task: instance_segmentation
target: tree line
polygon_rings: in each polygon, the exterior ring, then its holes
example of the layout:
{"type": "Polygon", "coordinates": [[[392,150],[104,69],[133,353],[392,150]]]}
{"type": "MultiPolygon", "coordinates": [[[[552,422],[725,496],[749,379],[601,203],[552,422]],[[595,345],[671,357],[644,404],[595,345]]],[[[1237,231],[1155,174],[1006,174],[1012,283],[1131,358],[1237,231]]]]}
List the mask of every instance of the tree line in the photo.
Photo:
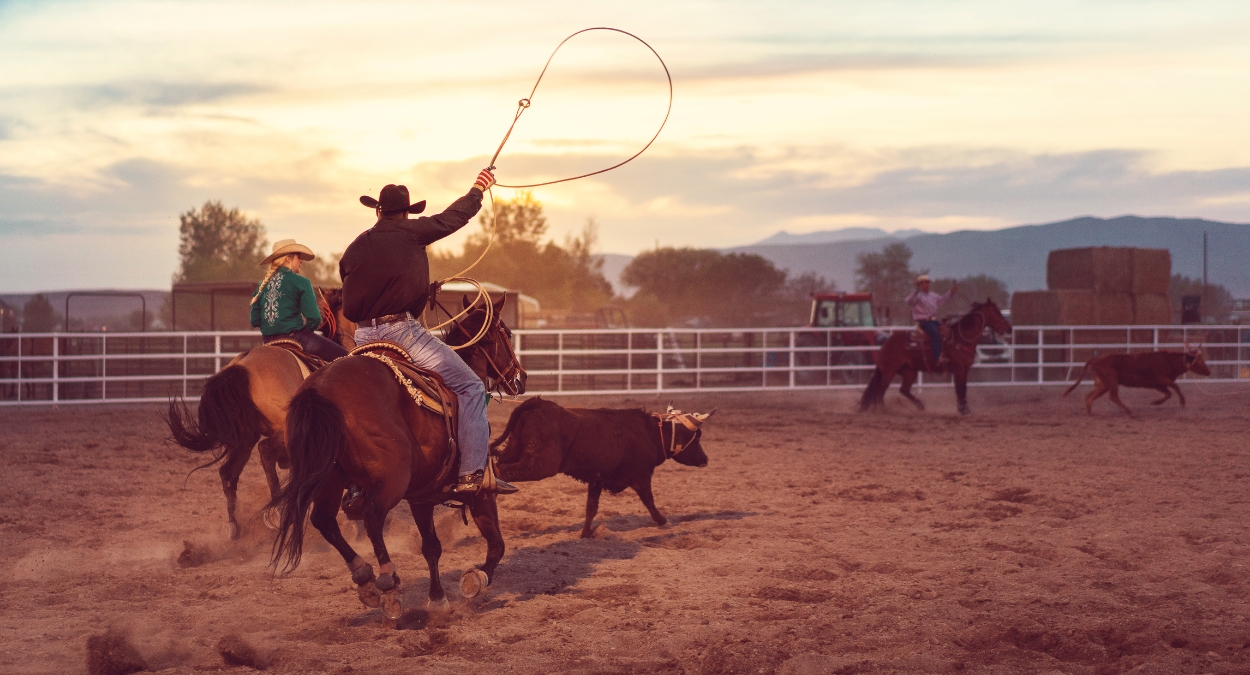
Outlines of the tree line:
{"type": "MultiPolygon", "coordinates": [[[[812,273],[793,275],[760,255],[693,248],[658,247],[637,254],[624,270],[620,281],[634,292],[619,295],[604,275],[602,258],[596,254],[598,227],[590,218],[580,231],[557,241],[549,236],[550,225],[540,202],[527,192],[513,199],[497,202],[494,216],[487,210],[478,216],[478,227],[459,250],[430,249],[431,276],[436,280],[455,274],[477,261],[469,275],[531,296],[553,312],[590,313],[607,306],[622,309],[634,327],[701,327],[794,326],[806,322],[812,294],[838,291],[834,282],[812,273]]],[[[265,226],[259,220],[214,200],[180,214],[179,265],[172,282],[259,281],[264,271],[258,263],[268,254],[269,243],[265,226]]],[[[854,290],[872,292],[878,324],[910,324],[910,313],[904,302],[916,275],[929,271],[911,267],[912,251],[904,242],[897,242],[857,257],[854,290]]],[[[0,303],[0,330],[55,331],[63,321],[46,297],[33,296],[20,310],[0,303]]],[[[959,294],[948,307],[958,311],[987,296],[1003,307],[1009,306],[1008,287],[1000,280],[983,274],[959,277],[959,294]]],[[[1188,293],[1202,293],[1204,316],[1226,316],[1232,305],[1231,295],[1221,286],[1212,285],[1203,290],[1199,281],[1176,275],[1172,281],[1173,301],[1188,293]]],[[[303,266],[301,273],[318,285],[339,286],[337,263],[342,253],[323,254],[303,266]]],[[[207,328],[208,298],[182,295],[178,300],[179,328],[207,328]]],[[[247,328],[246,298],[218,296],[216,325],[220,328],[247,328]]],[[[932,290],[943,294],[956,279],[950,276],[933,279],[932,290]]],[[[158,312],[163,326],[169,326],[172,309],[168,301],[158,312]]]]}

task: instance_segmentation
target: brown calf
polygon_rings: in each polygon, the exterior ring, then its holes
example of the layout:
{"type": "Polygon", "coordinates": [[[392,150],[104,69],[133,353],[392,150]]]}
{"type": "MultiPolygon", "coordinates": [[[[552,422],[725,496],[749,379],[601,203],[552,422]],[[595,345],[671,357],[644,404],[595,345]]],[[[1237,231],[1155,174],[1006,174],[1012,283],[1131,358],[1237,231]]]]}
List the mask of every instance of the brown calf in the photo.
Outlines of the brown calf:
{"type": "Polygon", "coordinates": [[[1091,370],[1094,378],[1094,388],[1085,398],[1087,413],[1092,414],[1092,402],[1105,393],[1109,393],[1109,398],[1127,413],[1132,413],[1119,398],[1118,386],[1136,387],[1156,389],[1164,394],[1162,398],[1152,401],[1152,405],[1160,405],[1171,397],[1171,390],[1175,390],[1181,405],[1185,405],[1185,399],[1175,381],[1182,373],[1191,372],[1205,376],[1210,375],[1210,371],[1205,362],[1201,349],[1190,350],[1186,344],[1186,352],[1170,352],[1166,351],[1130,354],[1113,354],[1094,357],[1086,362],[1076,382],[1063,393],[1064,398],[1081,383],[1087,369],[1091,370]]]}
{"type": "Polygon", "coordinates": [[[514,410],[502,435],[491,444],[492,451],[498,451],[498,475],[506,481],[536,481],[562,473],[588,484],[587,506],[582,538],[591,538],[601,492],[606,487],[613,495],[628,487],[634,490],[657,525],[666,525],[666,520],[655,506],[651,485],[653,470],[669,458],[683,465],[704,467],[708,461],[700,442],[702,424],[713,414],[685,413],[671,408],[664,414],[635,409],[601,409],[567,408],[537,397],[526,401],[514,410]]]}

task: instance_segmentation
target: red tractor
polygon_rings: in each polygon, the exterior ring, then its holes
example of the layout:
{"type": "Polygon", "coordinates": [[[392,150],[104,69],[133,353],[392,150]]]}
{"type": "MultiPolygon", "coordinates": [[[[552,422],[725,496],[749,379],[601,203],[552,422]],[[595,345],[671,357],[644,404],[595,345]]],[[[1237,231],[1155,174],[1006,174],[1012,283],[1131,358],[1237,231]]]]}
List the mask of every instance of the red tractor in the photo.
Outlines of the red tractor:
{"type": "MultiPolygon", "coordinates": [[[[880,343],[878,327],[874,318],[871,293],[837,293],[812,294],[812,303],[808,326],[815,328],[838,328],[842,330],[801,333],[797,336],[796,347],[864,347],[864,350],[831,350],[827,352],[810,351],[797,354],[796,365],[806,366],[873,365],[872,354],[880,343]]],[[[863,370],[846,370],[832,371],[830,375],[847,384],[866,382],[871,375],[871,368],[863,370]]],[[[817,384],[827,376],[818,370],[801,373],[803,380],[813,380],[802,384],[817,384]]]]}
{"type": "Polygon", "coordinates": [[[871,293],[855,293],[840,292],[834,293],[812,294],[813,301],[808,325],[812,327],[841,327],[866,329],[839,332],[844,345],[875,345],[877,329],[873,314],[871,293]]]}

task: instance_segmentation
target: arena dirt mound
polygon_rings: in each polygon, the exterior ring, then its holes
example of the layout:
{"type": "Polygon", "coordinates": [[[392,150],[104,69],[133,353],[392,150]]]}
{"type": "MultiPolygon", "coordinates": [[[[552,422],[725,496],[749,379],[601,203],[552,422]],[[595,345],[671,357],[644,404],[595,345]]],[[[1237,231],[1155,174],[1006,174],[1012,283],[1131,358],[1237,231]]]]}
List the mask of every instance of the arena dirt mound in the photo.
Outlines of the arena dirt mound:
{"type": "Polygon", "coordinates": [[[262,670],[267,669],[271,664],[271,659],[260,653],[247,641],[240,635],[232,633],[222,637],[217,645],[217,649],[226,665],[235,666],[244,666],[262,670]]]}
{"type": "Polygon", "coordinates": [[[88,637],[86,645],[87,651],[87,670],[90,675],[127,675],[135,672],[147,670],[147,664],[138,651],[130,642],[125,634],[113,628],[109,628],[105,633],[88,637]]]}

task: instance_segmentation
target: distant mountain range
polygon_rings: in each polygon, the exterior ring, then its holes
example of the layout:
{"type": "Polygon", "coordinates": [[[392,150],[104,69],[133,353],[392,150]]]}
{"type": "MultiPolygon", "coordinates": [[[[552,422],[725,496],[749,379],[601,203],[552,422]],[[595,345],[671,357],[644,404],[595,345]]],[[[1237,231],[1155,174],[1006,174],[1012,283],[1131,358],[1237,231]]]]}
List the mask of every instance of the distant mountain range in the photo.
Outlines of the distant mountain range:
{"type": "Polygon", "coordinates": [[[789,245],[801,245],[820,244],[888,238],[904,239],[924,234],[923,230],[901,230],[889,232],[879,228],[853,227],[834,230],[828,230],[799,234],[792,234],[783,230],[750,246],[789,245]]]}
{"type": "MultiPolygon", "coordinates": [[[[796,275],[811,271],[835,282],[839,289],[853,289],[857,254],[878,251],[892,242],[903,241],[913,250],[912,268],[929,270],[935,277],[959,277],[983,273],[1003,280],[1011,291],[1045,289],[1045,264],[1049,250],[1093,246],[1128,246],[1168,249],[1172,254],[1172,272],[1200,278],[1202,274],[1203,232],[1208,234],[1208,280],[1226,286],[1236,298],[1250,298],[1250,224],[1164,217],[1126,216],[1108,219],[1085,217],[1047,224],[1019,226],[990,231],[962,231],[943,234],[928,234],[904,231],[887,234],[875,228],[851,228],[800,235],[781,232],[754,244],[724,250],[758,254],[796,275]]],[[[610,254],[605,256],[605,272],[620,292],[619,276],[609,272],[627,266],[630,256],[610,254]]]]}

